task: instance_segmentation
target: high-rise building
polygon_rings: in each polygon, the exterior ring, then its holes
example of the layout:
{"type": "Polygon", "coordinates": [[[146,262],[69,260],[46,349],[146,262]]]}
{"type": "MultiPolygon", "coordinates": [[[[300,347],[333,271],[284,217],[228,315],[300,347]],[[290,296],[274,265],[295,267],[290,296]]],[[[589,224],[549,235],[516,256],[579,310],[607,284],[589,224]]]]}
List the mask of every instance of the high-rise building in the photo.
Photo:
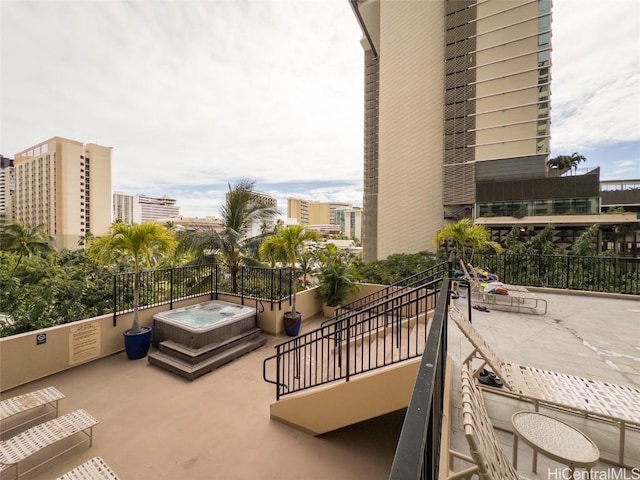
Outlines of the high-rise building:
{"type": "Polygon", "coordinates": [[[111,148],[95,144],[88,144],[59,137],[54,137],[16,154],[14,160],[16,183],[15,208],[15,221],[29,227],[44,225],[46,232],[54,238],[57,249],[77,249],[79,240],[89,232],[95,235],[100,235],[108,232],[111,222],[111,148]]]}
{"type": "Polygon", "coordinates": [[[365,91],[364,204],[363,239],[365,261],[376,260],[398,252],[411,253],[432,248],[431,240],[446,220],[472,216],[476,201],[476,182],[480,180],[546,174],[549,149],[549,118],[551,27],[551,0],[417,0],[411,1],[351,0],[352,8],[363,32],[365,91]]]}
{"type": "Polygon", "coordinates": [[[180,218],[179,208],[176,204],[177,200],[165,195],[161,197],[153,197],[141,194],[137,195],[129,195],[122,192],[113,192],[113,210],[112,217],[114,221],[120,221],[129,224],[138,224],[161,219],[180,218]]]}
{"type": "Polygon", "coordinates": [[[0,224],[13,221],[13,201],[15,193],[15,172],[13,159],[0,155],[0,224]]]}
{"type": "Polygon", "coordinates": [[[337,213],[340,210],[352,208],[351,204],[313,201],[291,197],[287,199],[288,204],[287,217],[291,223],[296,223],[306,225],[339,225],[339,220],[337,213]]]}

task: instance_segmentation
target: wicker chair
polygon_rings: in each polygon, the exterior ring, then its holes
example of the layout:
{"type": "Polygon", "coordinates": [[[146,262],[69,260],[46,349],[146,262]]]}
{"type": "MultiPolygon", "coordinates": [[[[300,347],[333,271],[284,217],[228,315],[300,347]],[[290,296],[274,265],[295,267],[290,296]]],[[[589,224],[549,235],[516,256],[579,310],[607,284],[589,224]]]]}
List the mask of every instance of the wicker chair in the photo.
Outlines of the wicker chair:
{"type": "Polygon", "coordinates": [[[492,393],[501,394],[532,402],[537,412],[540,404],[559,408],[590,417],[599,419],[618,426],[620,430],[617,463],[624,466],[625,431],[628,426],[640,430],[640,389],[628,386],[610,383],[518,364],[506,362],[490,347],[460,310],[453,306],[449,310],[449,316],[456,324],[472,345],[474,349],[463,362],[468,365],[474,377],[478,377],[486,365],[502,380],[503,387],[499,388],[482,385],[483,389],[492,393]],[[479,360],[479,366],[472,370],[472,360],[479,360]]]}

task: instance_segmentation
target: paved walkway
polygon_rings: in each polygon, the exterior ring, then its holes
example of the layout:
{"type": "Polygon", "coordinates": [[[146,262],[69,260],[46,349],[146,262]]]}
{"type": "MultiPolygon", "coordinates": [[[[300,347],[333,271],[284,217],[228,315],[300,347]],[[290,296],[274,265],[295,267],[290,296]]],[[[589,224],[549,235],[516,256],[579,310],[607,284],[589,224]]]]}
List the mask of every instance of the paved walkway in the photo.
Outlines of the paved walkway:
{"type": "MultiPolygon", "coordinates": [[[[472,321],[474,326],[491,346],[507,361],[560,371],[585,377],[640,387],[640,301],[545,293],[537,293],[547,300],[549,306],[547,315],[520,314],[493,309],[488,313],[472,310],[472,321]]],[[[459,373],[461,360],[471,352],[471,346],[454,324],[450,322],[448,350],[455,362],[454,387],[455,395],[453,420],[454,428],[452,444],[454,449],[468,452],[465,440],[460,428],[459,373]]],[[[551,413],[574,425],[606,447],[604,451],[614,452],[617,441],[617,430],[596,422],[586,422],[573,416],[551,413]]],[[[563,478],[562,465],[539,456],[538,475],[531,472],[531,449],[520,442],[519,471],[524,475],[534,479],[563,478]]],[[[510,429],[510,417],[517,409],[532,409],[528,404],[522,404],[494,395],[485,395],[485,401],[494,426],[510,429]]],[[[628,432],[625,460],[631,465],[640,467],[640,432],[628,432]]],[[[511,458],[513,436],[509,433],[499,432],[504,451],[511,458]]],[[[611,465],[602,462],[594,469],[611,475],[597,478],[633,478],[612,476],[611,465]]],[[[466,299],[460,299],[455,302],[462,308],[466,308],[466,299]]]]}

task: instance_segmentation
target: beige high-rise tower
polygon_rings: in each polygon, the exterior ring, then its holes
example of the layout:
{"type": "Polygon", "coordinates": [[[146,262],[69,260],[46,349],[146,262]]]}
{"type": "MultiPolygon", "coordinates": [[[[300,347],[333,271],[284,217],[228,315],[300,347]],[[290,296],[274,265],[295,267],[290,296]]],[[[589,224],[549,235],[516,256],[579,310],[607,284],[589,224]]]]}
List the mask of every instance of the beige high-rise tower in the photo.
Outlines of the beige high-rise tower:
{"type": "Polygon", "coordinates": [[[365,262],[384,258],[393,253],[410,253],[433,249],[432,239],[445,222],[473,214],[476,182],[483,179],[544,174],[549,151],[550,21],[551,0],[487,0],[481,1],[443,0],[350,0],[362,29],[365,63],[364,216],[363,241],[365,262]]]}
{"type": "Polygon", "coordinates": [[[29,227],[44,225],[47,232],[54,237],[57,249],[77,249],[79,240],[89,232],[95,235],[107,233],[111,223],[111,148],[93,144],[87,144],[59,137],[54,137],[48,140],[16,154],[14,159],[16,182],[15,221],[29,227]]]}

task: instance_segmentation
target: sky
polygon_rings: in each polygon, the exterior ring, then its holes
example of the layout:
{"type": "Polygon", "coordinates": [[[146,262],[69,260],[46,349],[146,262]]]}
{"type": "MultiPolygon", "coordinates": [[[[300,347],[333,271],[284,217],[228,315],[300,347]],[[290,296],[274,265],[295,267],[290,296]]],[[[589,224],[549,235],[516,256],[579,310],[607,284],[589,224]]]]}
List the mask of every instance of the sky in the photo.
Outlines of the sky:
{"type": "MultiPolygon", "coordinates": [[[[286,216],[286,197],[362,205],[363,135],[363,53],[360,44],[361,33],[347,0],[324,0],[94,1],[0,0],[0,152],[7,157],[55,136],[112,147],[112,187],[115,192],[175,197],[182,216],[218,216],[228,187],[245,178],[255,181],[256,188],[277,197],[280,214],[286,216]]],[[[583,167],[601,166],[601,179],[640,178],[640,2],[636,0],[553,0],[551,156],[578,152],[588,158],[583,167]]]]}

